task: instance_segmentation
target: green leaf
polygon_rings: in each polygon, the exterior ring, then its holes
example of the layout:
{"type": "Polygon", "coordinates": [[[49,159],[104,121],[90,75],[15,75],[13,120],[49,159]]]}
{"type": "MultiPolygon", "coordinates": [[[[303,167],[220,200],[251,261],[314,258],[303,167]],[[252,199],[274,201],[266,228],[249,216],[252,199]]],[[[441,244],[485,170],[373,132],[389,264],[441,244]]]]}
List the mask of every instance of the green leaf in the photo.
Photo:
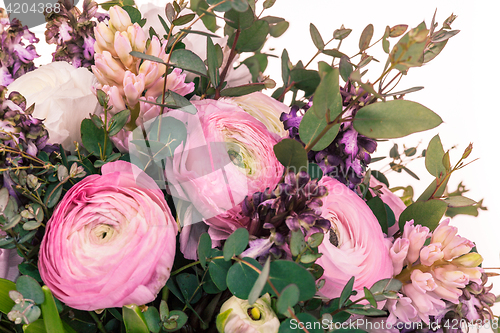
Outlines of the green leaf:
{"type": "MultiPolygon", "coordinates": [[[[214,284],[221,290],[225,290],[227,287],[226,278],[229,270],[231,266],[231,261],[226,261],[222,258],[223,259],[213,259],[209,264],[209,273],[214,284]]],[[[223,251],[212,249],[212,256],[221,256],[223,251]]]]}
{"type": "Polygon", "coordinates": [[[173,51],[170,59],[170,64],[175,67],[200,75],[207,77],[207,70],[205,65],[202,59],[197,55],[190,50],[182,49],[178,49],[173,51]]]}
{"type": "Polygon", "coordinates": [[[317,164],[313,163],[309,163],[308,166],[308,173],[312,180],[316,179],[319,180],[321,179],[323,175],[323,171],[322,170],[317,164]]]}
{"type": "Polygon", "coordinates": [[[248,296],[248,300],[249,304],[253,305],[261,294],[267,283],[267,279],[269,278],[270,268],[270,257],[268,257],[264,266],[262,270],[254,284],[248,296]]]}
{"type": "Polygon", "coordinates": [[[319,62],[319,69],[321,80],[314,94],[313,108],[312,110],[317,118],[323,118],[328,114],[331,122],[342,112],[342,98],[340,94],[339,83],[339,71],[337,68],[333,68],[325,62],[319,62]]]}
{"type": "MultiPolygon", "coordinates": [[[[282,322],[279,328],[279,333],[298,333],[298,332],[302,333],[305,331],[298,327],[305,327],[309,333],[323,333],[324,331],[320,322],[312,315],[308,313],[298,313],[296,316],[299,322],[294,319],[289,318],[282,322]]],[[[339,332],[336,329],[335,332],[339,332]]]]}
{"type": "Polygon", "coordinates": [[[170,312],[170,316],[167,321],[163,325],[164,330],[167,332],[173,332],[177,331],[183,327],[186,323],[188,319],[188,316],[183,312],[178,310],[174,310],[170,312]]]}
{"type": "MultiPolygon", "coordinates": [[[[313,297],[316,292],[315,280],[312,274],[303,267],[295,262],[283,260],[278,260],[271,262],[269,278],[279,293],[287,286],[292,283],[296,284],[300,291],[299,301],[305,301],[313,297]]],[[[268,283],[263,292],[268,292],[273,295],[277,296],[268,283]]]]}
{"type": "Polygon", "coordinates": [[[308,70],[301,68],[296,68],[292,70],[291,69],[290,74],[291,80],[295,82],[295,87],[305,92],[306,96],[312,95],[315,91],[319,84],[321,80],[319,75],[317,71],[312,70],[308,70]]]}
{"type": "Polygon", "coordinates": [[[195,275],[187,273],[182,273],[177,275],[175,279],[183,296],[184,300],[186,304],[190,303],[195,304],[201,297],[201,288],[199,288],[199,283],[197,278],[195,275]]]}
{"type": "Polygon", "coordinates": [[[227,88],[221,91],[221,96],[226,97],[234,97],[246,95],[251,93],[265,89],[265,84],[263,83],[250,83],[252,84],[247,84],[242,86],[234,87],[227,88]]]}
{"type": "Polygon", "coordinates": [[[163,64],[166,64],[161,58],[146,54],[141,52],[135,51],[131,51],[129,54],[132,56],[137,57],[137,58],[150,61],[163,64]]]}
{"type": "Polygon", "coordinates": [[[370,289],[370,291],[374,297],[376,301],[381,301],[386,299],[387,298],[382,295],[385,293],[389,291],[398,292],[401,288],[403,284],[399,280],[392,278],[388,278],[376,282],[370,289]]]}
{"type": "Polygon", "coordinates": [[[16,286],[14,282],[11,281],[6,279],[0,278],[0,312],[7,314],[11,311],[12,307],[15,305],[14,301],[10,298],[9,293],[9,291],[14,290],[16,290],[16,286]]]}
{"type": "Polygon", "coordinates": [[[373,307],[377,307],[377,303],[371,291],[365,287],[363,287],[366,300],[368,300],[368,301],[373,307]]]}
{"type": "Polygon", "coordinates": [[[476,204],[477,204],[477,202],[469,198],[462,196],[451,196],[449,197],[444,199],[443,201],[447,203],[449,208],[450,207],[463,207],[472,206],[476,204]]]}
{"type": "Polygon", "coordinates": [[[46,332],[49,333],[57,333],[64,332],[63,325],[57,309],[55,301],[52,294],[50,290],[47,286],[43,286],[42,288],[44,296],[44,300],[41,305],[41,309],[45,326],[46,332]]]}
{"type": "Polygon", "coordinates": [[[371,24],[370,24],[366,26],[362,33],[360,37],[359,44],[360,51],[363,51],[368,48],[373,35],[374,29],[373,25],[371,24]]]}
{"type": "Polygon", "coordinates": [[[281,60],[282,79],[284,83],[285,86],[288,85],[290,77],[290,73],[289,62],[290,62],[288,53],[286,49],[283,49],[281,60]]]}
{"type": "Polygon", "coordinates": [[[269,23],[261,19],[262,20],[257,20],[248,28],[242,31],[240,34],[236,44],[236,49],[238,53],[245,52],[254,52],[259,50],[265,42],[269,31],[269,23]]]}
{"type": "MultiPolygon", "coordinates": [[[[228,289],[230,290],[233,295],[241,299],[248,299],[249,295],[253,288],[256,282],[260,275],[257,271],[245,263],[255,266],[258,270],[262,271],[262,267],[255,259],[246,257],[242,259],[244,262],[239,261],[232,265],[228,272],[226,281],[228,289]]],[[[264,278],[264,286],[266,282],[264,278]]],[[[256,296],[259,297],[260,293],[256,296]]]]}
{"type": "Polygon", "coordinates": [[[410,134],[431,129],[442,123],[442,119],[432,111],[424,106],[415,102],[404,100],[393,100],[386,102],[379,102],[365,106],[358,111],[353,122],[354,128],[361,134],[371,138],[382,139],[387,139],[403,137],[410,134]]]}
{"type": "Polygon", "coordinates": [[[44,292],[37,281],[31,277],[26,275],[24,275],[19,277],[16,281],[16,289],[22,294],[25,299],[29,299],[33,300],[36,304],[40,304],[44,302],[44,292]]]}
{"type": "MultiPolygon", "coordinates": [[[[141,101],[157,105],[164,106],[174,109],[178,109],[185,112],[192,114],[197,114],[197,109],[191,102],[181,95],[173,91],[169,90],[165,93],[165,104],[157,103],[139,99],[141,101]]],[[[159,96],[157,101],[161,102],[163,96],[159,96]]]]}
{"type": "MultiPolygon", "coordinates": [[[[98,157],[101,156],[101,152],[104,147],[104,143],[105,133],[102,128],[97,128],[91,119],[84,119],[81,124],[81,134],[82,142],[84,146],[89,152],[98,157]]],[[[113,147],[111,141],[108,139],[106,150],[103,154],[105,156],[112,154],[113,147]]]]}
{"type": "Polygon", "coordinates": [[[230,1],[218,0],[207,0],[207,3],[210,5],[221,3],[221,4],[215,7],[214,10],[215,11],[224,12],[228,11],[232,9],[232,6],[230,1]]]}
{"type": "Polygon", "coordinates": [[[24,262],[18,265],[19,272],[23,275],[27,275],[30,276],[36,280],[37,281],[41,283],[43,282],[37,267],[33,264],[31,263],[24,262]]]}
{"type": "Polygon", "coordinates": [[[435,135],[431,140],[426,151],[425,160],[425,164],[426,168],[430,174],[436,177],[439,177],[446,174],[446,170],[442,163],[443,157],[445,154],[439,135],[435,135]]]}
{"type": "Polygon", "coordinates": [[[342,40],[346,38],[352,31],[352,29],[347,29],[342,26],[340,29],[336,29],[333,34],[333,37],[338,40],[342,40]]]}
{"type": "Polygon", "coordinates": [[[311,248],[315,248],[319,246],[323,241],[324,237],[324,233],[322,232],[312,234],[308,239],[307,242],[311,248]]]}
{"type": "Polygon", "coordinates": [[[129,15],[132,23],[139,23],[141,20],[141,14],[139,10],[137,8],[130,6],[126,5],[128,6],[123,6],[122,9],[126,11],[129,15]]]}
{"type": "MultiPolygon", "coordinates": [[[[306,145],[310,145],[317,136],[328,126],[327,124],[326,117],[321,117],[319,120],[316,116],[314,110],[315,106],[313,105],[304,115],[301,122],[299,126],[299,132],[300,138],[306,145]]],[[[312,148],[312,150],[317,151],[323,150],[331,144],[337,135],[341,124],[336,124],[330,127],[330,128],[323,136],[312,148]]]]}
{"type": "Polygon", "coordinates": [[[382,231],[386,234],[388,234],[388,218],[387,213],[384,202],[377,196],[376,196],[371,199],[367,201],[367,205],[369,206],[373,213],[376,217],[381,227],[382,231]]]}
{"type": "Polygon", "coordinates": [[[418,87],[414,87],[400,91],[391,93],[384,94],[382,95],[386,97],[393,96],[402,95],[407,94],[413,92],[419,91],[425,88],[422,86],[416,86],[418,87]]]}
{"type": "Polygon", "coordinates": [[[143,311],[144,318],[148,328],[150,332],[157,333],[161,332],[160,331],[160,321],[161,321],[159,313],[157,308],[153,306],[150,306],[144,313],[143,311]]]}
{"type": "Polygon", "coordinates": [[[216,50],[215,46],[210,37],[208,37],[207,40],[207,59],[208,71],[208,75],[212,84],[214,87],[218,87],[219,83],[220,83],[219,70],[219,65],[218,63],[216,50]]]}
{"type": "Polygon", "coordinates": [[[290,244],[290,250],[293,256],[298,256],[305,249],[306,245],[304,236],[303,231],[299,230],[297,231],[292,231],[291,235],[290,244]]]}
{"type": "Polygon", "coordinates": [[[226,24],[233,28],[242,30],[250,27],[253,23],[255,19],[253,11],[249,8],[243,12],[239,12],[235,10],[231,10],[225,13],[223,18],[227,19],[226,24]]]}
{"type": "Polygon", "coordinates": [[[237,256],[243,252],[246,248],[248,244],[249,240],[249,234],[247,229],[243,228],[239,228],[232,233],[227,239],[224,245],[223,250],[224,260],[230,261],[233,256],[237,256]]]}
{"type": "Polygon", "coordinates": [[[322,51],[324,49],[325,45],[325,44],[321,36],[319,31],[314,24],[310,23],[310,33],[312,40],[314,44],[318,49],[322,51]]]}
{"type": "Polygon", "coordinates": [[[184,25],[190,22],[195,18],[196,14],[192,13],[193,14],[188,14],[181,16],[172,22],[173,25],[179,26],[184,25]]]}
{"type": "Polygon", "coordinates": [[[121,111],[114,115],[111,119],[111,123],[109,127],[108,134],[109,136],[113,136],[117,134],[125,125],[128,121],[130,114],[130,110],[126,109],[121,111]]]}
{"type": "Polygon", "coordinates": [[[437,199],[433,199],[428,201],[422,202],[416,202],[407,207],[401,214],[399,220],[399,227],[402,232],[404,230],[404,226],[407,221],[414,220],[414,225],[420,224],[420,225],[428,227],[432,231],[437,227],[447,208],[447,203],[441,200],[437,199]]]}
{"type": "Polygon", "coordinates": [[[269,33],[272,37],[276,38],[280,37],[283,33],[285,33],[289,26],[289,22],[285,21],[282,21],[275,24],[271,24],[269,27],[269,33]]]}
{"type": "Polygon", "coordinates": [[[343,289],[340,296],[339,305],[342,306],[344,305],[347,300],[349,300],[349,296],[350,297],[353,290],[354,283],[355,279],[354,275],[346,284],[343,289]]]}
{"type": "Polygon", "coordinates": [[[308,164],[307,153],[301,143],[293,139],[284,139],[273,146],[274,152],[279,162],[286,168],[290,168],[296,173],[308,170],[307,166],[308,164]]]}
{"type": "Polygon", "coordinates": [[[341,52],[337,49],[326,49],[328,50],[324,50],[321,52],[332,57],[337,58],[348,57],[347,55],[341,52]]]}
{"type": "Polygon", "coordinates": [[[216,20],[216,16],[212,14],[207,12],[207,10],[209,6],[206,1],[199,1],[198,6],[196,6],[196,13],[200,16],[205,13],[206,14],[201,17],[202,21],[207,29],[210,31],[215,32],[218,28],[216,20]]]}
{"type": "Polygon", "coordinates": [[[402,72],[406,71],[412,67],[417,67],[421,66],[424,60],[424,53],[427,43],[427,37],[428,31],[425,26],[424,22],[417,27],[413,29],[404,35],[393,48],[389,56],[389,61],[393,64],[395,68],[402,72]]]}
{"type": "Polygon", "coordinates": [[[426,63],[432,60],[438,55],[439,55],[446,45],[448,41],[449,40],[447,40],[437,43],[431,43],[425,52],[424,55],[423,63],[426,63]]]}
{"type": "Polygon", "coordinates": [[[380,310],[376,308],[357,308],[351,307],[351,308],[344,310],[347,312],[351,314],[357,315],[372,316],[382,316],[387,315],[387,312],[383,310],[380,310]]]}
{"type": "Polygon", "coordinates": [[[203,233],[200,237],[198,245],[198,258],[203,268],[206,268],[207,258],[210,256],[212,248],[212,244],[211,239],[208,233],[203,233]]]}
{"type": "Polygon", "coordinates": [[[244,12],[249,8],[248,1],[249,0],[232,0],[231,3],[233,9],[239,12],[244,12]]]}
{"type": "Polygon", "coordinates": [[[122,307],[123,319],[127,333],[150,333],[144,317],[140,309],[137,305],[133,304],[134,305],[126,305],[122,307]]]}
{"type": "Polygon", "coordinates": [[[348,81],[350,76],[353,71],[353,67],[348,57],[346,56],[342,56],[340,60],[339,66],[340,74],[343,80],[346,82],[348,81]]]}
{"type": "Polygon", "coordinates": [[[425,201],[429,200],[432,194],[434,193],[434,197],[437,198],[441,197],[443,195],[447,185],[449,178],[446,178],[440,185],[438,189],[436,191],[437,183],[437,179],[434,179],[433,181],[420,196],[417,200],[418,202],[425,201]]]}
{"type": "Polygon", "coordinates": [[[266,9],[270,8],[275,4],[276,0],[265,0],[263,4],[263,8],[266,9]]]}
{"type": "Polygon", "coordinates": [[[279,313],[284,314],[288,313],[288,308],[292,308],[298,303],[299,297],[300,292],[298,288],[295,284],[290,284],[284,289],[283,290],[277,302],[276,307],[279,313]]]}

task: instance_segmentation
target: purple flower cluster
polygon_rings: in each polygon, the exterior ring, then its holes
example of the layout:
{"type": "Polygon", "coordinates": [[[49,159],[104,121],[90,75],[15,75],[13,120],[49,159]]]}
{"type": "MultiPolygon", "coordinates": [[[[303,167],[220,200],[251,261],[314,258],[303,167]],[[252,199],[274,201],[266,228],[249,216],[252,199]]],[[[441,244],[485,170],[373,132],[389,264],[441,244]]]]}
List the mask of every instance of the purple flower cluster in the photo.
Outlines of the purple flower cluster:
{"type": "Polygon", "coordinates": [[[4,10],[0,8],[0,86],[7,86],[17,78],[26,73],[35,69],[33,59],[39,57],[33,44],[39,41],[32,32],[29,31],[27,26],[23,26],[19,20],[15,18],[10,21],[6,15],[4,10]]]}
{"type": "Polygon", "coordinates": [[[247,196],[242,204],[242,214],[250,218],[250,234],[256,237],[250,241],[250,247],[243,255],[255,258],[265,258],[269,253],[277,257],[287,257],[289,252],[285,241],[292,231],[302,230],[306,236],[329,229],[331,225],[329,221],[321,217],[322,197],[328,194],[326,187],[319,185],[317,180],[311,180],[308,174],[303,171],[297,174],[289,173],[285,177],[284,182],[279,184],[274,191],[257,192],[251,196],[247,196]]]}
{"type": "MultiPolygon", "coordinates": [[[[347,122],[342,124],[338,134],[334,141],[326,148],[320,151],[310,151],[308,154],[309,161],[316,163],[320,166],[324,173],[340,181],[353,189],[362,182],[366,168],[371,160],[370,154],[374,152],[377,146],[376,141],[359,134],[353,127],[351,123],[347,122]]],[[[363,89],[354,87],[351,83],[347,83],[345,87],[341,87],[340,91],[343,98],[344,118],[354,117],[358,110],[365,105],[370,102],[372,96],[368,93],[364,92],[363,89]]],[[[289,131],[290,137],[301,142],[298,131],[303,116],[311,106],[312,101],[300,108],[297,106],[293,106],[289,114],[282,114],[281,118],[285,129],[289,131]]]]}
{"type": "Polygon", "coordinates": [[[83,4],[83,12],[73,5],[73,1],[69,0],[59,0],[61,10],[57,13],[53,12],[46,14],[47,25],[45,34],[47,43],[57,45],[55,53],[53,53],[53,61],[66,61],[72,64],[76,68],[82,67],[89,68],[94,64],[94,45],[95,41],[94,32],[94,28],[96,25],[95,17],[98,22],[102,21],[107,18],[106,14],[97,13],[98,4],[91,0],[85,0],[83,4]]]}

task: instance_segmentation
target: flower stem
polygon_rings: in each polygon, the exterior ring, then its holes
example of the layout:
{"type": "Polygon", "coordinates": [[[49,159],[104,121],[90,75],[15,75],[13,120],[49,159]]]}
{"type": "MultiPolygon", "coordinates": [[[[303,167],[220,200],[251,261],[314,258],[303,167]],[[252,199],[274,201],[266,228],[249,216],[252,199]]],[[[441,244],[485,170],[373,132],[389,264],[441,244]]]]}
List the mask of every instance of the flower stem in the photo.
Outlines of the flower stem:
{"type": "Polygon", "coordinates": [[[98,330],[102,333],[107,333],[107,332],[104,327],[101,321],[97,315],[94,311],[89,311],[90,316],[93,318],[97,325],[98,330]]]}
{"type": "Polygon", "coordinates": [[[176,270],[171,273],[171,276],[173,276],[181,272],[186,269],[194,266],[200,263],[200,261],[197,261],[193,262],[182,267],[176,270]]]}

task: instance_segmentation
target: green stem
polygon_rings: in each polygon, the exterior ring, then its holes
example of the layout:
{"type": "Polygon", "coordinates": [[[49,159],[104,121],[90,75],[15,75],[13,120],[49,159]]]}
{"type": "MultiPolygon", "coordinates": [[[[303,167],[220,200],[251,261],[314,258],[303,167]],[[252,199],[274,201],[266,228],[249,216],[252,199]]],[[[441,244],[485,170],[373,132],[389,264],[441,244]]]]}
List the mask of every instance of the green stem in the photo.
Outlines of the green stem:
{"type": "Polygon", "coordinates": [[[97,327],[101,333],[107,333],[107,332],[104,327],[101,321],[98,317],[96,313],[93,311],[88,311],[88,312],[92,318],[93,318],[97,325],[97,327]]]}
{"type": "Polygon", "coordinates": [[[194,266],[200,263],[200,261],[195,261],[180,268],[172,272],[171,275],[172,276],[176,275],[184,270],[194,266]]]}

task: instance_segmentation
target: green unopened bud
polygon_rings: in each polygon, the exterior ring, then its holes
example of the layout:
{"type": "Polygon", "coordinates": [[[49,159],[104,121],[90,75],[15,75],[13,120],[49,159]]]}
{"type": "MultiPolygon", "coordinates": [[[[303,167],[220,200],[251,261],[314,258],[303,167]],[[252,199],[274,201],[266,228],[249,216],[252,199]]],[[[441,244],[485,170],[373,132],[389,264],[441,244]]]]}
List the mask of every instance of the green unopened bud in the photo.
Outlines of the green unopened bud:
{"type": "Polygon", "coordinates": [[[452,259],[452,264],[469,268],[473,268],[478,266],[482,263],[483,259],[481,255],[477,253],[473,252],[469,253],[461,256],[460,257],[453,260],[452,259]]]}
{"type": "Polygon", "coordinates": [[[280,323],[276,315],[271,307],[271,299],[268,293],[260,298],[251,306],[248,301],[240,299],[234,296],[227,300],[222,306],[216,322],[219,333],[232,333],[245,331],[250,331],[262,333],[277,333],[279,329],[280,323]]]}

